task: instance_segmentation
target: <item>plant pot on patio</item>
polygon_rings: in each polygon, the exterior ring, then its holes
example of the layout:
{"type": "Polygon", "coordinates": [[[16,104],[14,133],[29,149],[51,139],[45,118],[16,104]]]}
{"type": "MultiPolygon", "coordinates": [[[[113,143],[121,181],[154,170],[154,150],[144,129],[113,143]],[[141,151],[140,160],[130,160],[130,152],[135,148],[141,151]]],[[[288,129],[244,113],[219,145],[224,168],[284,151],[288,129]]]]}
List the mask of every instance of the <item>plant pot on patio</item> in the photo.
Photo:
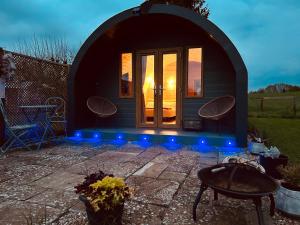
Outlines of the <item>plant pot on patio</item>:
{"type": "Polygon", "coordinates": [[[282,182],[276,194],[275,203],[276,201],[276,208],[288,216],[300,218],[300,165],[289,165],[284,168],[280,168],[280,171],[284,179],[284,182],[282,182]]]}
{"type": "Polygon", "coordinates": [[[89,222],[89,225],[100,225],[98,224],[105,225],[121,225],[122,223],[122,217],[124,205],[124,202],[119,205],[109,210],[103,210],[95,211],[93,207],[85,196],[81,195],[80,194],[79,199],[85,204],[86,208],[87,217],[89,222]]]}
{"type": "Polygon", "coordinates": [[[282,179],[282,175],[280,173],[277,168],[280,166],[287,166],[288,162],[288,158],[286,155],[280,154],[278,158],[266,157],[262,155],[260,155],[260,163],[265,169],[267,174],[272,177],[276,179],[282,179]]]}
{"type": "Polygon", "coordinates": [[[85,204],[86,208],[87,215],[90,225],[122,225],[122,217],[124,205],[124,202],[130,197],[132,192],[130,188],[127,186],[122,178],[113,177],[113,175],[109,175],[100,171],[86,177],[84,182],[76,186],[76,193],[80,194],[79,199],[85,204]]]}

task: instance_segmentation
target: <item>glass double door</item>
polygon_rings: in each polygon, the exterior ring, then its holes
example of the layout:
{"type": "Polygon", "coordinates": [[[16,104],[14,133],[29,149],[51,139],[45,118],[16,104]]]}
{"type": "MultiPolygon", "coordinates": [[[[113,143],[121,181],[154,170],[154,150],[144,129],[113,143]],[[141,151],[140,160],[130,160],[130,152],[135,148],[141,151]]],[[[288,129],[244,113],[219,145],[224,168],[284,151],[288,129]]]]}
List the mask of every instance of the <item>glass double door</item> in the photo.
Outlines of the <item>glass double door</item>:
{"type": "Polygon", "coordinates": [[[181,99],[180,92],[181,77],[180,74],[180,49],[161,49],[159,50],[142,51],[137,53],[137,81],[136,85],[137,89],[137,127],[177,128],[180,127],[181,116],[180,99],[181,99]]]}

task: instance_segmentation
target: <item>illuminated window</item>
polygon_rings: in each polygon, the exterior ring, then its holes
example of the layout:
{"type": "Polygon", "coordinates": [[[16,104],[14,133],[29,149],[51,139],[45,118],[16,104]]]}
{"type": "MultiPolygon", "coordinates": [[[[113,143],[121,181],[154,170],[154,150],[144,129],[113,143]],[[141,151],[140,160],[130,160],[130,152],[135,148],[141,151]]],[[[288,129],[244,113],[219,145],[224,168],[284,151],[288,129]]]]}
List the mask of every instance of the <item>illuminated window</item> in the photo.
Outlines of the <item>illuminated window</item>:
{"type": "Polygon", "coordinates": [[[188,64],[187,85],[187,97],[202,97],[203,95],[203,80],[202,73],[203,75],[202,66],[202,48],[189,48],[188,51],[188,64]]]}
{"type": "Polygon", "coordinates": [[[133,97],[133,79],[132,66],[133,68],[132,61],[132,53],[122,53],[121,56],[121,65],[120,84],[120,97],[133,97]]]}

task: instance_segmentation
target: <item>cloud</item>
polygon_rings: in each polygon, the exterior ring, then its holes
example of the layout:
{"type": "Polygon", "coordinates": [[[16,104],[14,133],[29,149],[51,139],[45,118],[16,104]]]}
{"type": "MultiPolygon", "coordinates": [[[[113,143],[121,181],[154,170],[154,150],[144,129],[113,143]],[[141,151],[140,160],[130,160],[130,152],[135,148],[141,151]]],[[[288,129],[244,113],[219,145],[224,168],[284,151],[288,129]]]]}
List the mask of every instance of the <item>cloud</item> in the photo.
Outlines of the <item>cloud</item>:
{"type": "MultiPolygon", "coordinates": [[[[247,66],[249,74],[249,83],[250,89],[256,89],[270,83],[281,82],[290,82],[294,84],[300,84],[300,41],[298,40],[300,36],[300,1],[298,0],[218,0],[206,0],[211,10],[211,15],[210,19],[224,31],[237,47],[241,54],[247,66]]],[[[31,39],[35,33],[36,36],[53,36],[65,38],[73,47],[77,48],[99,25],[112,16],[126,9],[140,4],[144,0],[132,0],[128,1],[118,0],[102,1],[104,0],[63,0],[1,0],[0,15],[0,46],[9,49],[13,49],[17,40],[31,39]]]]}
{"type": "Polygon", "coordinates": [[[216,0],[208,2],[212,10],[212,15],[210,19],[220,27],[226,33],[236,46],[240,52],[247,66],[249,74],[249,81],[250,89],[256,89],[271,83],[282,82],[291,82],[295,84],[300,84],[299,80],[300,70],[300,43],[298,40],[300,33],[300,1],[292,0],[283,1],[277,0],[270,0],[228,1],[216,0]]]}
{"type": "Polygon", "coordinates": [[[115,14],[128,8],[139,4],[141,1],[134,0],[129,2],[116,0],[107,1],[89,0],[87,1],[77,0],[6,0],[1,0],[0,17],[0,46],[10,49],[15,47],[15,43],[18,39],[22,40],[30,39],[35,34],[38,36],[46,36],[53,35],[66,38],[70,43],[78,48],[80,43],[84,41],[90,34],[95,29],[103,22],[115,14]]]}

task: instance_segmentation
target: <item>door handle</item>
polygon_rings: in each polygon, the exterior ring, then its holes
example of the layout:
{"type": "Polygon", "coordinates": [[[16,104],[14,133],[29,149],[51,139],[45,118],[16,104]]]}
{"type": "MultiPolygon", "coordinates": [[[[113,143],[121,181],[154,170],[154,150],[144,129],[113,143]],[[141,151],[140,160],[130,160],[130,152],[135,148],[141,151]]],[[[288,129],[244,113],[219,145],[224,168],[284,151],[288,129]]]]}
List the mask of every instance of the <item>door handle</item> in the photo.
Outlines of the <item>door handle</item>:
{"type": "Polygon", "coordinates": [[[157,93],[157,89],[155,84],[154,87],[152,90],[154,90],[154,94],[156,97],[157,93]]]}
{"type": "Polygon", "coordinates": [[[162,85],[159,85],[159,95],[162,95],[162,91],[166,89],[162,88],[162,85]]]}

